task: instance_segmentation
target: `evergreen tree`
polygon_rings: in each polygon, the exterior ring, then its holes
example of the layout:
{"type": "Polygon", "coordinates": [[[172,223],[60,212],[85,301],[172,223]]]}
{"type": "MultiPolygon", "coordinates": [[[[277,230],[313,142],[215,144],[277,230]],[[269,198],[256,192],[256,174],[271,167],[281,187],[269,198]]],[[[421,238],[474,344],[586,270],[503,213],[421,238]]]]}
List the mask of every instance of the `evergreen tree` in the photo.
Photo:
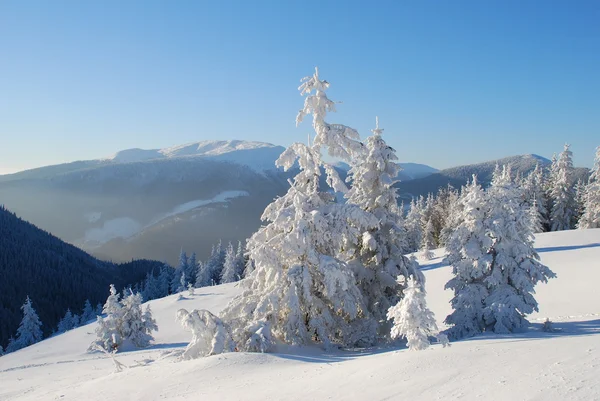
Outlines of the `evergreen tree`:
{"type": "Polygon", "coordinates": [[[413,199],[411,202],[409,210],[405,220],[405,225],[407,233],[409,247],[411,252],[417,251],[421,246],[423,234],[423,227],[421,222],[424,214],[424,199],[421,195],[417,200],[413,199]]]}
{"type": "Polygon", "coordinates": [[[130,291],[128,295],[124,296],[122,304],[119,300],[119,296],[112,284],[110,290],[110,294],[104,306],[103,311],[107,317],[97,316],[96,340],[90,345],[89,350],[95,350],[100,347],[109,352],[118,350],[126,341],[132,344],[136,347],[146,347],[152,339],[151,332],[158,330],[155,320],[152,317],[151,312],[148,306],[145,312],[142,312],[142,299],[141,294],[130,291]]]}
{"type": "Polygon", "coordinates": [[[506,333],[525,328],[527,323],[525,316],[538,310],[538,304],[533,296],[535,283],[546,281],[556,276],[549,268],[539,262],[539,257],[533,246],[533,234],[527,209],[521,206],[518,190],[511,181],[509,167],[505,167],[501,175],[492,181],[492,185],[489,189],[490,214],[488,224],[489,234],[493,241],[491,249],[492,263],[489,276],[484,280],[490,292],[485,301],[484,320],[487,328],[492,328],[495,333],[506,333]]]}
{"type": "Polygon", "coordinates": [[[188,259],[187,268],[185,272],[186,276],[186,286],[190,283],[194,284],[195,282],[196,277],[197,273],[198,265],[197,257],[195,252],[193,252],[188,259]]]}
{"type": "Polygon", "coordinates": [[[96,313],[92,307],[90,302],[89,299],[86,299],[82,313],[80,320],[80,324],[82,325],[86,324],[92,320],[96,318],[96,313]]]}
{"type": "Polygon", "coordinates": [[[328,184],[336,190],[343,190],[345,186],[334,169],[322,162],[320,151],[326,146],[330,155],[348,160],[362,146],[354,141],[358,136],[355,130],[345,126],[326,123],[324,119],[326,112],[334,110],[334,103],[324,94],[330,83],[319,79],[318,72],[303,80],[300,90],[306,97],[304,106],[297,118],[298,124],[306,114],[313,114],[313,124],[316,134],[311,147],[296,142],[287,148],[276,163],[288,171],[297,161],[300,169],[287,193],[267,206],[261,218],[269,224],[260,228],[248,242],[249,257],[256,267],[249,280],[243,282],[246,289],[242,295],[233,299],[223,313],[223,321],[228,325],[237,348],[246,351],[268,351],[273,341],[280,341],[291,344],[304,344],[313,343],[349,345],[361,343],[372,330],[364,328],[372,323],[368,312],[351,270],[339,255],[345,244],[358,244],[364,231],[378,227],[378,222],[355,205],[333,203],[334,197],[329,193],[318,190],[322,165],[325,169],[328,184]]]}
{"type": "Polygon", "coordinates": [[[57,333],[64,333],[77,327],[79,323],[79,319],[77,315],[73,315],[70,309],[67,309],[67,310],[64,316],[60,321],[57,328],[57,333]]]}
{"type": "Polygon", "coordinates": [[[119,295],[115,287],[111,283],[110,288],[110,294],[103,307],[102,312],[107,317],[97,316],[96,339],[90,346],[89,350],[94,350],[96,346],[101,347],[107,351],[117,350],[122,344],[124,339],[120,330],[122,324],[123,314],[123,309],[121,304],[119,301],[119,295]]]}
{"type": "Polygon", "coordinates": [[[436,221],[434,225],[437,237],[437,243],[440,247],[445,246],[451,231],[455,222],[452,220],[456,214],[456,210],[459,198],[459,194],[457,190],[449,184],[448,187],[440,189],[436,198],[436,201],[434,217],[436,221]]]}
{"type": "Polygon", "coordinates": [[[155,277],[154,272],[149,272],[147,275],[143,285],[142,292],[142,297],[147,300],[151,300],[159,298],[164,296],[167,294],[161,294],[159,287],[159,282],[157,277],[155,277]]]}
{"type": "Polygon", "coordinates": [[[123,313],[121,323],[119,330],[120,334],[123,339],[131,341],[135,347],[142,348],[148,346],[153,339],[152,332],[158,330],[156,322],[152,317],[151,311],[149,305],[143,313],[142,310],[142,296],[138,293],[132,293],[124,298],[122,303],[123,307],[123,313]]]}
{"type": "Polygon", "coordinates": [[[583,212],[578,224],[578,228],[582,229],[591,228],[600,228],[600,145],[596,150],[595,161],[585,192],[583,202],[583,212]]]}
{"type": "Polygon", "coordinates": [[[477,181],[474,175],[472,182],[465,187],[460,200],[462,212],[460,218],[461,222],[450,237],[446,249],[446,257],[444,262],[452,266],[453,277],[444,288],[453,290],[454,296],[451,301],[453,311],[444,321],[451,327],[448,331],[449,336],[454,339],[471,336],[484,331],[485,325],[483,318],[484,302],[489,293],[485,280],[489,274],[493,261],[491,253],[492,241],[486,230],[486,226],[488,218],[488,203],[483,190],[477,181]]]}
{"type": "Polygon", "coordinates": [[[464,220],[451,238],[447,251],[447,261],[453,268],[454,277],[445,287],[454,290],[455,295],[451,302],[454,312],[446,318],[446,323],[452,326],[449,331],[450,336],[456,338],[473,335],[483,331],[491,330],[497,333],[507,333],[524,328],[527,322],[526,315],[538,310],[537,302],[533,296],[535,283],[544,282],[555,276],[548,267],[541,264],[538,256],[533,247],[533,237],[528,208],[522,203],[520,193],[512,182],[509,167],[496,171],[491,186],[485,196],[479,186],[475,183],[470,186],[464,200],[464,220]]]}
{"type": "Polygon", "coordinates": [[[166,296],[170,294],[170,285],[172,278],[173,273],[173,269],[168,265],[166,264],[161,267],[159,274],[157,278],[158,296],[156,297],[162,297],[166,296]]]}
{"type": "Polygon", "coordinates": [[[584,205],[586,196],[587,186],[580,177],[574,187],[574,215],[573,220],[574,222],[573,226],[577,227],[580,219],[583,214],[584,210],[584,205]]]}
{"type": "Polygon", "coordinates": [[[423,234],[421,246],[421,256],[426,260],[431,260],[434,256],[433,252],[430,250],[435,249],[434,233],[434,229],[433,224],[430,217],[425,225],[423,230],[423,234]]]}
{"type": "MultiPolygon", "coordinates": [[[[171,281],[171,293],[177,293],[181,291],[181,279],[182,277],[188,269],[188,258],[185,251],[182,249],[179,257],[179,261],[171,281]]],[[[187,288],[184,284],[183,289],[187,288]]]]}
{"type": "Polygon", "coordinates": [[[551,231],[558,231],[571,229],[574,221],[575,213],[573,182],[573,170],[572,153],[569,149],[570,145],[565,144],[563,152],[560,153],[558,158],[551,168],[552,172],[551,179],[551,189],[550,193],[553,201],[550,218],[551,222],[551,231]]]}
{"type": "Polygon", "coordinates": [[[198,287],[221,284],[221,275],[224,267],[225,259],[225,250],[223,250],[221,241],[219,241],[217,245],[213,246],[210,258],[204,263],[197,279],[197,285],[198,287]]]}
{"type": "Polygon", "coordinates": [[[523,201],[528,206],[532,206],[535,202],[538,216],[537,218],[541,226],[536,232],[542,232],[546,231],[550,228],[548,212],[548,202],[545,188],[546,186],[546,181],[541,167],[537,163],[535,169],[530,172],[522,181],[523,201]]]}
{"type": "Polygon", "coordinates": [[[244,272],[246,265],[246,259],[244,255],[244,246],[243,246],[241,241],[238,241],[238,245],[236,253],[236,274],[237,280],[241,280],[242,277],[244,277],[244,272]]]}
{"type": "Polygon", "coordinates": [[[226,250],[226,254],[225,258],[224,267],[221,276],[221,280],[220,278],[221,283],[229,283],[237,281],[237,268],[238,270],[236,255],[232,243],[230,242],[226,250]]]}
{"type": "Polygon", "coordinates": [[[404,291],[404,296],[401,301],[390,309],[386,317],[394,322],[391,332],[392,338],[398,338],[402,337],[406,338],[409,349],[414,350],[423,350],[430,346],[430,337],[436,337],[445,346],[448,342],[447,337],[439,332],[434,315],[427,307],[425,297],[426,293],[422,281],[416,280],[412,276],[408,278],[406,289],[404,291]]]}
{"type": "Polygon", "coordinates": [[[25,302],[20,309],[23,311],[23,318],[17,330],[17,335],[15,340],[9,344],[9,352],[12,352],[34,344],[42,340],[42,332],[41,328],[42,324],[33,306],[29,297],[27,297],[25,302]]]}
{"type": "Polygon", "coordinates": [[[373,135],[366,140],[365,153],[349,171],[348,179],[353,185],[346,195],[347,203],[359,206],[364,211],[371,214],[380,223],[376,228],[364,233],[355,253],[348,262],[354,267],[355,274],[366,305],[373,318],[372,327],[376,327],[379,336],[390,337],[390,324],[386,321],[388,309],[400,301],[404,287],[402,283],[410,276],[416,276],[421,283],[425,279],[418,269],[418,264],[403,255],[406,245],[406,232],[402,224],[401,211],[398,207],[397,191],[394,186],[400,167],[396,162],[397,157],[394,149],[387,145],[381,135],[383,131],[376,118],[376,127],[373,131],[373,135]],[[398,282],[397,277],[403,277],[404,281],[398,282]]]}

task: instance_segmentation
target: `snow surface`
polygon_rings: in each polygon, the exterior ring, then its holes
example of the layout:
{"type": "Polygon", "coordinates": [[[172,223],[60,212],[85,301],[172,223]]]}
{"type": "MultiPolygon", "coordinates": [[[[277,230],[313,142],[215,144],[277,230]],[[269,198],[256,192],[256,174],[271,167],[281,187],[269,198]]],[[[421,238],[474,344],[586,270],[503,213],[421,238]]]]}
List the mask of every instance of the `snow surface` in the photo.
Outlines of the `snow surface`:
{"type": "MultiPolygon", "coordinates": [[[[0,400],[218,400],[367,400],[409,399],[414,400],[600,400],[600,297],[596,288],[600,278],[600,229],[539,234],[535,245],[542,259],[559,277],[537,287],[540,312],[531,316],[532,327],[525,333],[510,335],[487,334],[454,343],[449,349],[438,346],[419,352],[397,347],[326,352],[317,347],[283,348],[276,354],[229,353],[180,363],[177,358],[191,337],[174,319],[177,309],[207,309],[217,314],[240,290],[236,283],[199,289],[194,296],[185,295],[180,301],[176,295],[149,302],[160,329],[156,336],[155,344],[148,349],[118,354],[116,358],[130,368],[115,374],[113,362],[103,354],[89,354],[85,351],[94,338],[94,324],[87,325],[0,358],[0,400]],[[541,331],[541,323],[547,316],[555,323],[556,332],[541,331]]],[[[427,278],[428,303],[440,323],[450,311],[449,300],[452,294],[442,289],[450,276],[450,268],[441,263],[442,250],[435,250],[437,258],[422,264],[427,278]]]]}

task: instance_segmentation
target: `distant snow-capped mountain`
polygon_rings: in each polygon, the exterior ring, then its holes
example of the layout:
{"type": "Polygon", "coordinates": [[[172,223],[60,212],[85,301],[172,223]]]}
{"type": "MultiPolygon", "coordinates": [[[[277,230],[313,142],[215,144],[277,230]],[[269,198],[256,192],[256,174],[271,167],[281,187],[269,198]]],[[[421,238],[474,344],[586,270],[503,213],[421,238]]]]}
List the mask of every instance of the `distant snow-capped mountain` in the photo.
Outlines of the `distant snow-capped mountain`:
{"type": "MultiPolygon", "coordinates": [[[[200,259],[207,257],[212,245],[220,239],[227,241],[245,240],[261,225],[260,217],[266,205],[286,191],[294,171],[285,172],[275,167],[275,161],[285,148],[268,143],[229,140],[225,141],[203,141],[161,149],[127,149],[102,159],[76,162],[40,168],[0,177],[0,202],[37,225],[98,256],[116,261],[142,257],[175,263],[180,249],[198,252],[200,259]]],[[[438,171],[428,166],[406,163],[399,177],[403,182],[438,171]]],[[[338,164],[338,170],[343,178],[347,172],[347,165],[338,164]]]]}
{"type": "Polygon", "coordinates": [[[113,155],[107,158],[101,160],[119,163],[128,163],[162,159],[170,159],[184,157],[200,157],[211,158],[215,160],[227,161],[244,165],[260,170],[271,170],[275,169],[274,161],[282,152],[285,148],[268,143],[251,141],[229,140],[227,141],[201,141],[167,148],[146,150],[137,148],[120,151],[113,155]]]}

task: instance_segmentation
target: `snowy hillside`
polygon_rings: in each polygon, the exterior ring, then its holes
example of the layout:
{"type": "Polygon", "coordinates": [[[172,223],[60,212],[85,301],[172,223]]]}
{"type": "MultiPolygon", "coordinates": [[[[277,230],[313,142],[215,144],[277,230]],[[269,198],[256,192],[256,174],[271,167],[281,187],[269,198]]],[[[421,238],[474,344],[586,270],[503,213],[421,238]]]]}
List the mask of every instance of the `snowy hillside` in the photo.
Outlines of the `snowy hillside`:
{"type": "Polygon", "coordinates": [[[153,149],[149,150],[139,149],[129,149],[118,152],[108,158],[103,160],[119,163],[128,163],[159,159],[170,159],[182,157],[202,157],[231,162],[248,166],[258,171],[275,169],[274,161],[283,151],[283,147],[263,142],[245,141],[236,140],[218,141],[203,141],[192,143],[161,149],[153,149]]]}
{"type": "MultiPolygon", "coordinates": [[[[539,234],[535,246],[542,259],[559,277],[536,288],[540,311],[529,318],[532,324],[527,333],[503,336],[488,334],[453,343],[449,349],[435,346],[425,351],[413,352],[397,347],[326,352],[316,348],[286,348],[275,354],[224,354],[193,361],[179,362],[177,358],[191,337],[175,321],[175,312],[181,308],[203,308],[218,313],[240,289],[233,284],[204,288],[180,300],[173,296],[149,302],[160,327],[153,347],[141,351],[120,353],[116,358],[130,368],[115,374],[112,360],[101,354],[87,354],[85,350],[94,337],[94,323],[49,339],[28,348],[0,358],[0,400],[158,400],[162,399],[183,400],[213,399],[226,400],[295,400],[303,399],[370,400],[399,399],[422,400],[599,400],[600,396],[600,302],[596,284],[600,279],[600,229],[539,234]],[[547,316],[555,323],[556,332],[541,331],[541,323],[547,316]]],[[[442,265],[440,257],[423,264],[427,280],[428,302],[440,323],[448,313],[451,294],[443,289],[450,276],[450,267],[442,265]]]]}

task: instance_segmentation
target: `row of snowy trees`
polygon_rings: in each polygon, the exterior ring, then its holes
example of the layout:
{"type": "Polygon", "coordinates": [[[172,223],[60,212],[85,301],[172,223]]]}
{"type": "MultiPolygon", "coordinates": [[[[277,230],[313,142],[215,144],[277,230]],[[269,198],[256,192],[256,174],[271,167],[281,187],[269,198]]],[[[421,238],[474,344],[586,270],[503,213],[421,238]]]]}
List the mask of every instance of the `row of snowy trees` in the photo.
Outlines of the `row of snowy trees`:
{"type": "MultiPolygon", "coordinates": [[[[553,158],[550,167],[545,169],[538,165],[526,175],[522,176],[518,173],[511,177],[522,204],[527,208],[531,208],[530,213],[538,215],[536,225],[532,228],[534,232],[556,231],[577,228],[594,228],[600,226],[598,215],[599,205],[598,162],[597,160],[588,181],[580,180],[575,182],[571,151],[566,144],[563,152],[553,158]]],[[[445,246],[451,233],[456,229],[462,206],[458,200],[465,188],[459,191],[449,186],[439,190],[436,195],[430,194],[426,197],[421,196],[412,200],[403,224],[407,232],[406,252],[414,252],[420,250],[423,258],[428,259],[432,256],[431,249],[445,246]]],[[[596,160],[600,157],[597,153],[596,160]]]]}
{"type": "Polygon", "coordinates": [[[81,314],[74,313],[68,308],[63,317],[59,322],[57,327],[55,333],[60,334],[73,329],[87,324],[96,319],[96,317],[102,313],[102,305],[98,304],[94,309],[89,300],[86,300],[81,314]]]}
{"type": "Polygon", "coordinates": [[[298,165],[300,169],[287,193],[266,207],[262,217],[267,224],[259,229],[248,241],[248,254],[255,271],[243,283],[245,291],[231,301],[219,318],[207,311],[178,311],[178,319],[193,332],[193,338],[184,356],[188,358],[235,350],[266,352],[277,343],[300,344],[320,343],[326,346],[366,346],[397,337],[405,337],[412,348],[421,349],[429,345],[430,337],[438,335],[435,320],[425,303],[424,278],[415,260],[403,256],[405,235],[394,185],[398,171],[395,153],[381,137],[382,130],[377,126],[365,144],[360,142],[358,133],[350,127],[325,122],[326,112],[335,111],[335,103],[325,96],[330,83],[320,79],[317,70],[313,76],[304,79],[299,89],[306,99],[297,119],[298,124],[308,115],[312,115],[315,134],[312,144],[295,143],[286,149],[275,163],[286,170],[298,165]],[[348,180],[353,183],[350,191],[333,168],[322,160],[321,151],[325,148],[334,157],[342,159],[352,165],[348,180]],[[319,181],[324,172],[327,184],[335,191],[345,193],[345,202],[336,202],[336,197],[326,188],[320,188],[319,181]]]}
{"type": "Polygon", "coordinates": [[[195,252],[188,257],[184,249],[180,253],[178,264],[174,269],[167,265],[160,268],[158,272],[149,272],[142,285],[140,291],[146,301],[155,299],[195,288],[238,281],[252,270],[246,267],[246,260],[244,254],[244,248],[240,240],[236,249],[231,242],[224,249],[220,241],[217,245],[212,247],[210,258],[204,262],[197,261],[195,252]]]}

